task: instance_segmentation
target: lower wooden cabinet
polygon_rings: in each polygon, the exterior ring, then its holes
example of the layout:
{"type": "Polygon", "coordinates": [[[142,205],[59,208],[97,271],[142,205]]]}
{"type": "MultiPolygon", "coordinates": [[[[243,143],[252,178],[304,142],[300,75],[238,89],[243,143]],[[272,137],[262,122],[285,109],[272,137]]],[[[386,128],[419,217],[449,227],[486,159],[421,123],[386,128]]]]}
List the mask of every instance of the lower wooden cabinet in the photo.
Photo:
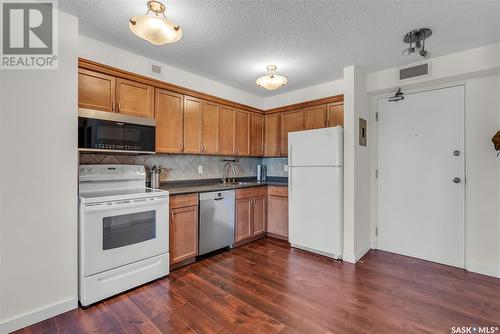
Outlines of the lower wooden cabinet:
{"type": "Polygon", "coordinates": [[[268,186],[267,209],[267,233],[272,236],[279,237],[284,239],[288,239],[288,188],[286,187],[268,186]]]}
{"type": "Polygon", "coordinates": [[[236,189],[235,238],[235,243],[237,243],[260,235],[264,235],[266,231],[266,187],[257,187],[253,188],[236,189]]]}
{"type": "Polygon", "coordinates": [[[193,259],[197,256],[198,252],[198,194],[189,194],[187,195],[182,195],[170,196],[170,222],[169,237],[170,263],[173,264],[179,263],[186,260],[193,259]]]}

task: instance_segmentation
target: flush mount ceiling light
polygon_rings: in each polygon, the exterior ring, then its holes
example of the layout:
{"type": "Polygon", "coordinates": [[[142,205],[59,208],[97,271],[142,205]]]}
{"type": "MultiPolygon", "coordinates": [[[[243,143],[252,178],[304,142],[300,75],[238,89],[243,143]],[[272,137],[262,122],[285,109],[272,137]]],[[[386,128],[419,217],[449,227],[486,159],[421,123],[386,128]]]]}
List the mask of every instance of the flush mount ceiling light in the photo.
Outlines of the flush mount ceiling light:
{"type": "Polygon", "coordinates": [[[179,26],[172,23],[167,20],[165,14],[165,7],[160,1],[148,1],[147,4],[148,9],[145,15],[137,16],[132,17],[129,21],[129,26],[132,32],[139,37],[155,45],[160,45],[177,42],[182,37],[182,31],[179,26]]]}
{"type": "Polygon", "coordinates": [[[269,90],[275,90],[287,84],[287,79],[284,77],[280,75],[276,74],[277,65],[268,65],[267,67],[268,75],[263,76],[257,79],[256,82],[257,85],[269,90]]]}
{"type": "Polygon", "coordinates": [[[402,53],[404,55],[410,55],[418,51],[419,54],[424,58],[430,56],[430,52],[425,49],[425,40],[432,35],[432,30],[428,28],[417,29],[409,32],[403,37],[403,42],[409,44],[409,47],[403,50],[402,53]]]}

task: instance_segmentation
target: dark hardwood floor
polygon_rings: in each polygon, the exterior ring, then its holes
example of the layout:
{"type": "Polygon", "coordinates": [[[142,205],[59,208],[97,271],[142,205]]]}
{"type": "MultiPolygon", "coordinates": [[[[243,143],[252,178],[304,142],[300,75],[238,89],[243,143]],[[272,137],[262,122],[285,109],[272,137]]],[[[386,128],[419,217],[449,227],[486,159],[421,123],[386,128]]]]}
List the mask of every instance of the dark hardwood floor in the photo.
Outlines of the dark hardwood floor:
{"type": "Polygon", "coordinates": [[[500,326],[500,280],[433,263],[379,251],[372,250],[356,265],[330,260],[291,248],[282,241],[266,238],[174,271],[170,276],[107,300],[89,308],[72,311],[24,329],[20,333],[279,333],[451,333],[452,326],[500,326]]]}

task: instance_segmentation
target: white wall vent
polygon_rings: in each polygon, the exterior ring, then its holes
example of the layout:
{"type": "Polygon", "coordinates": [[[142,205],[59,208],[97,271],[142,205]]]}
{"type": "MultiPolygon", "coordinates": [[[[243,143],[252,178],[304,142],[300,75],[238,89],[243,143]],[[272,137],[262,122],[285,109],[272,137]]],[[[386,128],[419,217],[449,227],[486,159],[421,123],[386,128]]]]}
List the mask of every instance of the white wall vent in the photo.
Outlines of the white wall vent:
{"type": "Polygon", "coordinates": [[[155,63],[151,62],[149,64],[149,73],[154,76],[162,78],[163,76],[163,65],[159,63],[155,63]]]}
{"type": "Polygon", "coordinates": [[[415,65],[405,67],[401,67],[398,72],[398,78],[401,82],[401,80],[405,80],[430,76],[430,62],[424,62],[426,63],[422,63],[415,65]]]}

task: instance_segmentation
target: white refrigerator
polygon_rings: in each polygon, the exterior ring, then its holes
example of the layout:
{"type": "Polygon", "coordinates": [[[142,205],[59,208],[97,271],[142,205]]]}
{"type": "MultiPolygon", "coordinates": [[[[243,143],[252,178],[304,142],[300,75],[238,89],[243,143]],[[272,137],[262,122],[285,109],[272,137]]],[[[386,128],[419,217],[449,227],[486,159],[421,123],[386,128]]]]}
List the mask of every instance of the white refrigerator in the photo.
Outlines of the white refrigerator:
{"type": "Polygon", "coordinates": [[[343,239],[343,127],[335,127],[306,131],[292,132],[288,134],[289,199],[289,241],[293,247],[302,249],[337,259],[342,259],[343,239]]]}

